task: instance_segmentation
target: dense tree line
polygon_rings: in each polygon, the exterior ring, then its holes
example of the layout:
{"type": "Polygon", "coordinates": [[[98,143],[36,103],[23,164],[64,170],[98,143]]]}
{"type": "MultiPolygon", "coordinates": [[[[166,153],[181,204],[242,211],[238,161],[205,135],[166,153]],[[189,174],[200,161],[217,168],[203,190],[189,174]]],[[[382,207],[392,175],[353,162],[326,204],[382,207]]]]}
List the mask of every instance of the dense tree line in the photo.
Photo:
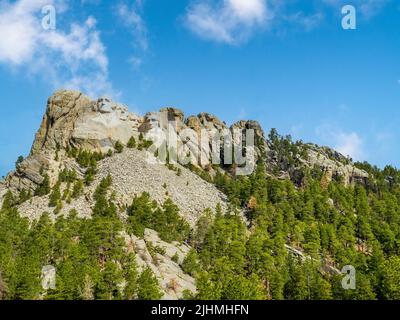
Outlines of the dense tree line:
{"type": "MultiPolygon", "coordinates": [[[[72,210],[67,217],[58,217],[55,222],[50,219],[49,214],[44,213],[39,220],[34,222],[30,225],[27,219],[21,218],[16,209],[5,204],[0,212],[0,299],[158,299],[162,297],[157,280],[150,270],[146,269],[140,273],[137,267],[134,253],[127,254],[124,242],[119,233],[125,229],[118,215],[117,208],[109,195],[108,191],[111,184],[111,177],[107,177],[101,181],[93,196],[95,201],[92,218],[88,219],[78,218],[76,211],[72,210]],[[45,291],[42,287],[41,282],[42,266],[53,265],[57,269],[56,289],[45,291]]],[[[53,193],[60,187],[55,186],[53,193]]]]}
{"type": "MultiPolygon", "coordinates": [[[[230,280],[225,280],[227,275],[255,283],[255,275],[265,297],[276,299],[394,299],[399,294],[400,216],[400,204],[399,171],[390,166],[382,170],[364,163],[356,165],[372,174],[365,185],[360,183],[347,187],[339,180],[329,180],[321,170],[303,168],[301,185],[289,179],[281,180],[266,175],[265,159],[261,158],[255,171],[251,176],[234,177],[222,171],[217,172],[213,182],[229,197],[231,203],[245,210],[248,226],[237,216],[229,212],[225,215],[217,215],[213,223],[201,224],[202,241],[194,243],[197,250],[186,259],[187,270],[196,274],[199,280],[199,297],[226,298],[230,280]],[[346,265],[352,265],[356,271],[356,290],[343,290],[341,283],[343,276],[338,272],[346,265]],[[303,253],[303,259],[287,253],[285,244],[303,253]],[[212,290],[214,296],[208,296],[212,290]]],[[[282,156],[295,158],[303,149],[301,143],[292,144],[290,137],[282,138],[273,130],[270,137],[282,156]]],[[[259,292],[255,290],[247,298],[257,298],[259,292]]]]}

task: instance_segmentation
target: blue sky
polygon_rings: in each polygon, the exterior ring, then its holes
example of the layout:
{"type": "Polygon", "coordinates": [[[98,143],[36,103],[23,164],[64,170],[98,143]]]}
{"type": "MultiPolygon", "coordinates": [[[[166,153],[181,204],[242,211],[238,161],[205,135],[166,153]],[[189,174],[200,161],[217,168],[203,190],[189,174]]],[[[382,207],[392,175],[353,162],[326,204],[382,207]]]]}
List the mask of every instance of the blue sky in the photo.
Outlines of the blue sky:
{"type": "Polygon", "coordinates": [[[259,120],[267,131],[274,126],[281,134],[290,134],[296,139],[331,146],[358,160],[365,160],[382,167],[388,163],[400,167],[400,129],[399,125],[400,77],[400,7],[396,0],[290,0],[286,1],[270,0],[75,0],[22,0],[14,1],[0,0],[0,149],[0,175],[5,175],[13,166],[18,155],[27,155],[45,109],[47,99],[56,88],[77,88],[94,97],[108,95],[129,106],[130,110],[143,113],[165,106],[174,106],[183,109],[186,115],[208,112],[215,114],[229,124],[241,118],[259,120]],[[357,30],[343,30],[341,7],[350,3],[356,8],[357,30]],[[41,24],[48,11],[41,13],[45,5],[53,5],[56,15],[56,30],[46,30],[41,24]]]}

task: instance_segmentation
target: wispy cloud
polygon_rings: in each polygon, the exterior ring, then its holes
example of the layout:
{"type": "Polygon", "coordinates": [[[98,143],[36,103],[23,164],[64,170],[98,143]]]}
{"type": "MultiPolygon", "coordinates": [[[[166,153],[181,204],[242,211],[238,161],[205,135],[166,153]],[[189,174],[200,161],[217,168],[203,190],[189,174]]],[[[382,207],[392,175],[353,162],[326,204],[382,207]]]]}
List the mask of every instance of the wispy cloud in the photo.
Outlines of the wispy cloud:
{"type": "Polygon", "coordinates": [[[366,156],[363,139],[355,132],[346,132],[340,128],[325,124],[317,127],[315,131],[318,138],[322,140],[322,143],[330,146],[339,152],[356,160],[365,160],[366,156]]]}
{"type": "Polygon", "coordinates": [[[338,12],[340,12],[340,8],[345,5],[351,4],[355,6],[357,8],[364,18],[370,18],[378,14],[391,0],[352,0],[350,4],[348,0],[323,0],[324,3],[330,6],[338,8],[338,12]]]}
{"type": "Polygon", "coordinates": [[[336,144],[334,148],[345,156],[349,156],[354,159],[358,160],[362,159],[364,155],[363,146],[363,142],[357,133],[353,132],[349,133],[340,132],[335,138],[337,140],[336,144]]]}
{"type": "Polygon", "coordinates": [[[287,22],[298,27],[303,31],[310,31],[314,29],[318,26],[320,25],[324,18],[324,14],[320,12],[313,13],[311,14],[307,14],[302,11],[299,11],[293,14],[290,14],[284,17],[285,22],[287,22]]]}
{"type": "Polygon", "coordinates": [[[199,37],[217,42],[232,44],[240,43],[246,41],[255,31],[259,27],[264,27],[272,17],[272,13],[266,0],[225,0],[214,2],[205,0],[201,1],[197,0],[192,2],[188,8],[186,13],[185,20],[187,27],[199,37]]]}
{"type": "MultiPolygon", "coordinates": [[[[286,31],[286,29],[295,27],[295,31],[312,31],[323,23],[327,15],[333,13],[328,9],[333,9],[340,15],[342,6],[349,4],[349,0],[315,0],[311,1],[299,0],[284,1],[276,0],[191,0],[185,15],[185,24],[192,32],[201,38],[227,44],[240,44],[245,42],[257,31],[266,29],[275,31],[279,34],[286,31]],[[302,1],[310,3],[308,10],[298,10],[298,6],[302,1]]],[[[355,6],[361,17],[368,19],[378,14],[391,0],[353,0],[352,2],[355,6]]]]}
{"type": "Polygon", "coordinates": [[[72,22],[68,31],[58,30],[45,30],[42,26],[40,16],[42,7],[46,5],[53,5],[59,13],[66,8],[66,2],[62,0],[19,0],[12,2],[2,2],[0,8],[0,62],[22,71],[41,76],[55,87],[62,87],[80,90],[92,96],[105,94],[113,95],[114,91],[108,79],[108,59],[105,46],[101,40],[99,32],[96,27],[96,21],[93,17],[89,16],[84,23],[72,22]]]}
{"type": "Polygon", "coordinates": [[[148,46],[147,33],[147,28],[145,23],[142,17],[143,4],[143,0],[136,0],[129,6],[124,3],[119,4],[117,8],[117,13],[121,21],[129,30],[135,37],[135,42],[142,50],[147,50],[148,46]]]}
{"type": "Polygon", "coordinates": [[[132,44],[136,52],[130,57],[129,62],[135,67],[139,67],[142,63],[143,56],[147,51],[149,46],[148,41],[148,33],[146,24],[142,16],[143,14],[143,10],[144,0],[135,0],[129,5],[124,2],[120,3],[116,8],[116,13],[118,17],[120,22],[125,26],[133,37],[132,44]]]}

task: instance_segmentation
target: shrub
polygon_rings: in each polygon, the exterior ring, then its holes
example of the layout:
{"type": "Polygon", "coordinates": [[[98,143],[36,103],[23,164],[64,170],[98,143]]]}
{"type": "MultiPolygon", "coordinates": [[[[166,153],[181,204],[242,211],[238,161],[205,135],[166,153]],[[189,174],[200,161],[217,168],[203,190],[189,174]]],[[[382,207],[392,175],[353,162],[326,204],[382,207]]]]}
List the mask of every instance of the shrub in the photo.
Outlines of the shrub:
{"type": "Polygon", "coordinates": [[[48,174],[44,175],[42,183],[36,188],[35,193],[36,196],[43,196],[49,194],[51,190],[50,187],[50,180],[48,174]]]}
{"type": "Polygon", "coordinates": [[[123,144],[119,141],[117,141],[114,146],[115,149],[117,153],[122,153],[123,149],[124,149],[123,144]]]}
{"type": "Polygon", "coordinates": [[[136,141],[134,137],[132,136],[129,140],[127,144],[127,147],[130,148],[136,148],[136,141]]]}

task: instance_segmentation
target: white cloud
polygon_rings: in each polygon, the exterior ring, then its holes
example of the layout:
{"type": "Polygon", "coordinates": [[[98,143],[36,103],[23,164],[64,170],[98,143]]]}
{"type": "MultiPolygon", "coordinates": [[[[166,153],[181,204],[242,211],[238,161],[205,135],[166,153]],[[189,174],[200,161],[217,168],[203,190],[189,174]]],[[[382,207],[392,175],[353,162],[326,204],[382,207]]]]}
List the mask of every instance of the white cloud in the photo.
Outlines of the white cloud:
{"type": "Polygon", "coordinates": [[[100,34],[96,28],[96,20],[92,17],[88,17],[84,24],[72,23],[68,32],[60,30],[44,30],[41,24],[41,10],[44,5],[54,5],[57,13],[65,9],[65,0],[19,0],[14,2],[3,2],[0,9],[0,62],[32,74],[39,75],[50,82],[55,88],[60,87],[80,90],[92,96],[105,94],[114,95],[112,87],[108,79],[108,60],[105,47],[100,38],[100,34]]]}
{"type": "Polygon", "coordinates": [[[346,132],[340,129],[341,128],[336,128],[330,125],[322,125],[316,128],[316,135],[321,139],[323,144],[327,144],[328,145],[345,156],[349,156],[355,160],[365,160],[366,156],[364,149],[364,144],[362,138],[355,132],[346,132]]]}
{"type": "Polygon", "coordinates": [[[142,50],[146,51],[148,48],[147,32],[147,28],[145,23],[141,15],[143,4],[143,0],[134,0],[131,6],[126,5],[125,3],[121,3],[117,8],[117,14],[120,19],[119,19],[129,30],[134,36],[135,44],[137,44],[142,50]]]}
{"type": "Polygon", "coordinates": [[[190,30],[202,38],[219,42],[231,44],[236,44],[247,40],[253,33],[256,27],[263,27],[272,17],[272,12],[269,8],[266,0],[220,0],[217,3],[205,0],[200,1],[192,1],[192,4],[188,7],[185,18],[186,24],[190,30]]]}
{"type": "Polygon", "coordinates": [[[252,21],[261,22],[265,19],[266,13],[266,4],[264,0],[228,0],[228,4],[237,17],[245,21],[252,21]]]}
{"type": "Polygon", "coordinates": [[[289,15],[286,16],[285,20],[290,23],[297,25],[295,26],[300,26],[302,30],[306,31],[310,31],[317,27],[323,20],[324,19],[324,15],[320,12],[308,15],[301,11],[296,12],[296,13],[289,15]]]}
{"type": "Polygon", "coordinates": [[[36,49],[37,43],[36,44],[37,33],[35,29],[41,24],[36,20],[33,13],[41,8],[45,3],[45,1],[28,1],[24,0],[11,4],[8,2],[2,2],[0,9],[0,32],[2,36],[0,38],[0,62],[15,64],[20,64],[31,57],[33,53],[36,49]]]}
{"type": "MultiPolygon", "coordinates": [[[[311,12],[292,10],[302,1],[298,0],[286,1],[270,0],[191,0],[185,15],[185,23],[188,28],[198,36],[204,39],[227,44],[239,44],[246,41],[258,30],[268,27],[276,32],[281,33],[290,26],[294,26],[298,29],[304,31],[309,31],[314,29],[324,21],[327,7],[335,10],[339,16],[344,5],[348,4],[348,0],[318,0],[310,1],[315,11],[311,12]]],[[[361,17],[368,19],[374,16],[380,12],[390,0],[355,0],[351,3],[354,4],[361,17]]]]}
{"type": "Polygon", "coordinates": [[[352,158],[356,160],[361,160],[364,155],[363,148],[362,150],[363,144],[362,139],[360,138],[358,134],[354,132],[350,133],[347,133],[341,132],[336,136],[337,143],[334,148],[341,153],[346,156],[350,156],[352,158]]]}

